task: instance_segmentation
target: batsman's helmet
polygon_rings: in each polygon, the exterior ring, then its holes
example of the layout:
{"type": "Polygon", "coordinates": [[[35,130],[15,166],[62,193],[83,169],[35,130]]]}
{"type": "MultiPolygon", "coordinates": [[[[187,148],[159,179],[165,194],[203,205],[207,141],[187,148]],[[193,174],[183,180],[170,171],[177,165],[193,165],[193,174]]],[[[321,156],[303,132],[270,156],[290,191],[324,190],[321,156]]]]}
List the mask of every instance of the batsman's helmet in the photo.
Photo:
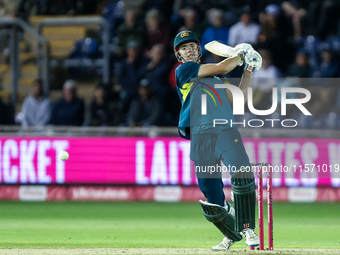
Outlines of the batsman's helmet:
{"type": "Polygon", "coordinates": [[[199,45],[199,41],[195,34],[193,32],[186,30],[184,31],[182,31],[177,34],[174,40],[174,47],[177,52],[178,50],[180,45],[184,44],[185,43],[192,42],[196,42],[198,46],[199,45]]]}
{"type": "Polygon", "coordinates": [[[179,62],[184,62],[184,60],[182,56],[178,53],[179,47],[183,44],[190,42],[195,42],[197,45],[198,52],[198,56],[196,60],[196,63],[201,58],[202,54],[202,53],[198,38],[196,36],[193,32],[186,30],[177,34],[174,40],[174,50],[176,57],[179,62]]]}

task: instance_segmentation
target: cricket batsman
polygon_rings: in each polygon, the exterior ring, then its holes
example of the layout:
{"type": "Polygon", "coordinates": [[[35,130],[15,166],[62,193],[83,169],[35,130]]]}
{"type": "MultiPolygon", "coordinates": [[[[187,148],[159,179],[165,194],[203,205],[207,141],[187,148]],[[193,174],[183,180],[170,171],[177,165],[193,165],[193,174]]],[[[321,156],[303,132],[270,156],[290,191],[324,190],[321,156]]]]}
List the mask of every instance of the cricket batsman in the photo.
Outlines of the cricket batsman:
{"type": "MultiPolygon", "coordinates": [[[[203,215],[219,229],[225,237],[220,244],[212,247],[212,251],[229,250],[233,243],[244,238],[247,246],[259,246],[259,239],[255,232],[255,210],[256,200],[254,175],[240,135],[236,125],[225,125],[213,126],[213,121],[211,116],[200,118],[198,122],[194,120],[193,112],[190,108],[193,100],[193,90],[195,86],[203,88],[204,81],[196,83],[190,79],[210,78],[202,81],[212,80],[215,84],[223,83],[217,75],[225,74],[231,71],[238,65],[244,64],[244,70],[239,87],[242,91],[246,102],[247,94],[247,88],[251,87],[252,74],[253,70],[258,70],[262,64],[262,57],[248,44],[240,44],[235,47],[235,56],[226,59],[216,64],[201,64],[200,59],[202,55],[199,41],[192,31],[182,31],[174,38],[174,52],[179,62],[184,62],[175,70],[177,89],[182,105],[178,129],[181,137],[191,140],[190,157],[197,167],[221,165],[221,161],[227,166],[232,166],[231,177],[231,185],[235,210],[225,199],[221,172],[216,172],[209,176],[205,173],[196,172],[200,189],[208,201],[199,201],[202,208],[203,215]]],[[[227,103],[221,103],[223,118],[235,121],[230,103],[233,99],[231,91],[223,88],[220,98],[224,97],[227,103]]],[[[198,108],[196,112],[201,112],[198,108]]]]}

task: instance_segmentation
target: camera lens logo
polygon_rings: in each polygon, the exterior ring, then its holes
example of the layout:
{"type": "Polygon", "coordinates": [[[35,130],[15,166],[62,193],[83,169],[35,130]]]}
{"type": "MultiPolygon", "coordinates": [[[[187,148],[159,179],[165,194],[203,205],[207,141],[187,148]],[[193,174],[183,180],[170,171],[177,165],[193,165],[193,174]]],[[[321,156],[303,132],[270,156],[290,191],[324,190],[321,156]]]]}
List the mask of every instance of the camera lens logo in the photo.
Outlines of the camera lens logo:
{"type": "MultiPolygon", "coordinates": [[[[216,91],[215,89],[208,85],[204,83],[199,83],[202,84],[204,86],[205,86],[211,90],[217,97],[221,105],[222,105],[222,102],[220,97],[216,91]]],[[[201,88],[200,89],[208,94],[213,100],[215,104],[216,107],[217,105],[217,103],[214,97],[211,92],[210,93],[207,89],[201,88]]]]}

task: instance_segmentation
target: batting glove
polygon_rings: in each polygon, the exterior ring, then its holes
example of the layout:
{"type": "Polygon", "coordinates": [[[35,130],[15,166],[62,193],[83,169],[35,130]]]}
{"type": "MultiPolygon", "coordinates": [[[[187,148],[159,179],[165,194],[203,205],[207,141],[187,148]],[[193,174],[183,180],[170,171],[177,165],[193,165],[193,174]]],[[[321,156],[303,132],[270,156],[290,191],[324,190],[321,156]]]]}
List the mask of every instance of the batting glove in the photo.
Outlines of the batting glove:
{"type": "Polygon", "coordinates": [[[244,61],[245,62],[244,69],[253,72],[254,70],[258,70],[261,68],[262,64],[262,58],[260,54],[256,51],[254,50],[249,50],[245,56],[244,61]]]}
{"type": "Polygon", "coordinates": [[[239,44],[234,47],[236,54],[240,54],[243,55],[242,59],[238,64],[238,66],[242,66],[244,62],[244,58],[247,53],[252,50],[253,50],[253,48],[250,44],[246,43],[241,43],[243,44],[239,44]]]}

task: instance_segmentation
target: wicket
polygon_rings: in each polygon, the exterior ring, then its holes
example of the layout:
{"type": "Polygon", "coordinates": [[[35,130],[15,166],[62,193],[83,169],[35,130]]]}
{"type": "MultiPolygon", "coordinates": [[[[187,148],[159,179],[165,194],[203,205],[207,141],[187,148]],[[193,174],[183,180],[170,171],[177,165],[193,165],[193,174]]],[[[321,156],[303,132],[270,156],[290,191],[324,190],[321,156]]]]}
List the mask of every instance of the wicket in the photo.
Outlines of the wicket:
{"type": "MultiPolygon", "coordinates": [[[[259,246],[259,250],[264,250],[264,228],[263,205],[263,180],[264,174],[263,167],[265,167],[267,175],[267,200],[268,222],[268,250],[273,250],[273,213],[272,209],[273,205],[272,188],[272,166],[268,163],[252,163],[252,167],[258,167],[258,194],[257,198],[258,206],[259,230],[259,237],[260,241],[259,246]]],[[[250,249],[255,251],[255,247],[251,247],[250,249]]]]}

